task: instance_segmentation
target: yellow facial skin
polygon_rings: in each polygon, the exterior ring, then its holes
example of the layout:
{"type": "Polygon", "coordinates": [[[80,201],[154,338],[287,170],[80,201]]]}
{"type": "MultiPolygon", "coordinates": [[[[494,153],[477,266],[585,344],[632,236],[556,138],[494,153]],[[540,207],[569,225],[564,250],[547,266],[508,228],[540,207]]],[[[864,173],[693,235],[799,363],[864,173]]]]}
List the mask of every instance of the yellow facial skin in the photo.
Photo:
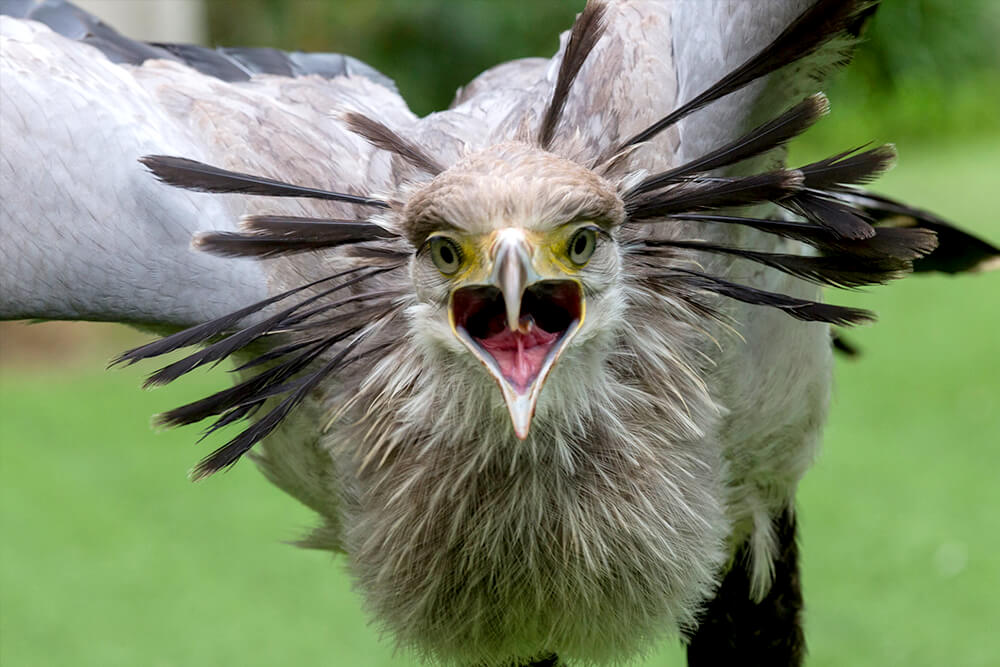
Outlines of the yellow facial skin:
{"type": "Polygon", "coordinates": [[[459,251],[460,261],[457,270],[450,272],[444,271],[436,258],[435,265],[457,286],[489,284],[493,273],[498,238],[505,235],[517,234],[521,236],[529,249],[533,269],[542,279],[572,279],[587,265],[602,232],[599,227],[589,221],[578,221],[559,226],[553,230],[544,232],[521,228],[504,228],[485,234],[472,235],[455,232],[436,232],[428,237],[427,244],[433,244],[435,238],[444,238],[455,244],[459,251]],[[573,248],[579,249],[577,234],[590,234],[593,238],[589,252],[582,261],[575,261],[573,248]]]}

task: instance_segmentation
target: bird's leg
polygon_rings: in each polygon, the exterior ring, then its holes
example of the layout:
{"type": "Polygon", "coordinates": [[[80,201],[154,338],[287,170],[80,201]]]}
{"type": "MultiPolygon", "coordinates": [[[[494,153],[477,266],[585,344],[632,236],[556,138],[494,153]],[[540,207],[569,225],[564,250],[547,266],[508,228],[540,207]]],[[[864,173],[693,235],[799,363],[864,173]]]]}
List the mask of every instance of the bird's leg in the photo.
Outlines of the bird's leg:
{"type": "Polygon", "coordinates": [[[687,653],[689,667],[737,664],[799,667],[805,657],[805,641],[801,623],[802,601],[796,539],[796,524],[793,511],[789,509],[773,519],[775,531],[779,544],[779,551],[774,563],[775,573],[773,585],[765,598],[755,603],[750,596],[750,576],[745,565],[749,560],[749,543],[744,543],[740,548],[714,599],[708,604],[699,626],[689,637],[687,653]]]}
{"type": "Polygon", "coordinates": [[[514,667],[566,667],[565,663],[560,662],[558,656],[555,654],[549,654],[549,655],[535,659],[531,659],[530,662],[521,663],[519,659],[517,663],[514,667]]]}

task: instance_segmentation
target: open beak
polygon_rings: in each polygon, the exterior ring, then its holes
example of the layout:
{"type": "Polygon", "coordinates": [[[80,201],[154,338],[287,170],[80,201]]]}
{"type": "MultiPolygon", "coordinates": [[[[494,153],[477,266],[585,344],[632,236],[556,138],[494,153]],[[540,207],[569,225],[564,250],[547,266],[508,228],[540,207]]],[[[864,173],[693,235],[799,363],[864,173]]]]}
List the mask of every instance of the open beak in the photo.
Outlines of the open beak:
{"type": "Polygon", "coordinates": [[[527,439],[536,404],[546,378],[561,354],[582,324],[585,308],[581,285],[574,280],[544,278],[535,271],[528,242],[519,229],[507,229],[498,234],[492,249],[492,272],[488,283],[460,288],[451,294],[450,317],[454,333],[484,365],[498,383],[510,414],[515,433],[519,439],[527,439]]]}

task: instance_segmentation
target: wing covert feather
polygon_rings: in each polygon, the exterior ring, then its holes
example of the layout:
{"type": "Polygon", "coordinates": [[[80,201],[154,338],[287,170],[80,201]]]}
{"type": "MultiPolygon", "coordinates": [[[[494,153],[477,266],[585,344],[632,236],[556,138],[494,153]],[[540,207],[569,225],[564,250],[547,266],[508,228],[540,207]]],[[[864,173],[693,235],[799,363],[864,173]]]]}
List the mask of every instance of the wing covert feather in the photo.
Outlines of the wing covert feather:
{"type": "Polygon", "coordinates": [[[150,151],[199,152],[175,121],[160,110],[152,97],[132,80],[127,71],[96,55],[92,48],[58,36],[39,24],[0,17],[3,58],[0,73],[4,104],[0,105],[0,142],[3,146],[0,176],[2,243],[0,247],[0,273],[4,286],[0,318],[88,319],[174,326],[193,323],[264,295],[264,279],[259,267],[249,262],[229,263],[189,250],[190,234],[206,222],[226,226],[233,217],[231,207],[221,200],[208,200],[159,186],[135,160],[150,151]]]}
{"type": "Polygon", "coordinates": [[[172,61],[150,60],[138,67],[113,63],[91,46],[59,36],[40,23],[0,17],[3,52],[0,184],[4,243],[0,247],[0,277],[4,286],[0,318],[87,319],[179,327],[209,320],[267,296],[277,279],[272,269],[251,260],[222,259],[189,248],[195,231],[232,230],[242,214],[353,216],[352,207],[312,201],[281,201],[190,193],[160,184],[137,160],[147,154],[181,155],[225,167],[358,192],[393,188],[392,161],[345,128],[335,115],[338,110],[380,111],[379,115],[404,131],[417,120],[393,91],[362,76],[335,77],[254,75],[249,81],[227,82],[172,61]]]}

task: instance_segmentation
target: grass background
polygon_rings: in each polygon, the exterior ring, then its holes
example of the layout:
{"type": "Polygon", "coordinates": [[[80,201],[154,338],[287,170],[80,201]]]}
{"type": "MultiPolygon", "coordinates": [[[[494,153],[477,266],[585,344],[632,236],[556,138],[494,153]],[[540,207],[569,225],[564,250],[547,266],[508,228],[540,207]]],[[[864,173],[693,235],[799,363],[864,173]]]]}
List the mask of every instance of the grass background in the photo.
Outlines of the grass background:
{"type": "MultiPolygon", "coordinates": [[[[312,523],[308,512],[270,486],[247,464],[200,484],[189,484],[184,474],[210,444],[195,447],[196,429],[153,434],[149,416],[225,384],[224,373],[204,374],[152,393],[138,390],[144,369],[102,372],[109,345],[98,344],[69,361],[52,348],[42,353],[58,363],[19,363],[4,352],[0,395],[0,665],[25,665],[412,665],[370,626],[337,558],[286,546],[312,523]]],[[[996,624],[1000,586],[1000,484],[1000,274],[960,278],[915,278],[862,294],[831,293],[831,299],[876,309],[882,321],[850,335],[866,351],[863,360],[839,363],[836,394],[823,454],[802,485],[800,501],[810,665],[992,666],[1000,652],[996,624]]],[[[996,128],[997,77],[980,74],[955,83],[955,96],[904,83],[893,97],[870,99],[849,90],[841,96],[860,101],[834,113],[798,151],[801,160],[847,145],[902,135],[900,166],[879,183],[879,190],[928,207],[998,242],[1000,223],[990,202],[1000,181],[1000,132],[996,128]],[[927,118],[950,118],[948,132],[916,131],[927,118]],[[957,99],[966,113],[948,106],[957,99]]],[[[669,640],[646,661],[648,665],[681,665],[683,653],[669,640]]],[[[53,325],[39,325],[26,336],[42,338],[53,325]]],[[[115,345],[127,346],[120,332],[108,331],[115,345]]]]}

